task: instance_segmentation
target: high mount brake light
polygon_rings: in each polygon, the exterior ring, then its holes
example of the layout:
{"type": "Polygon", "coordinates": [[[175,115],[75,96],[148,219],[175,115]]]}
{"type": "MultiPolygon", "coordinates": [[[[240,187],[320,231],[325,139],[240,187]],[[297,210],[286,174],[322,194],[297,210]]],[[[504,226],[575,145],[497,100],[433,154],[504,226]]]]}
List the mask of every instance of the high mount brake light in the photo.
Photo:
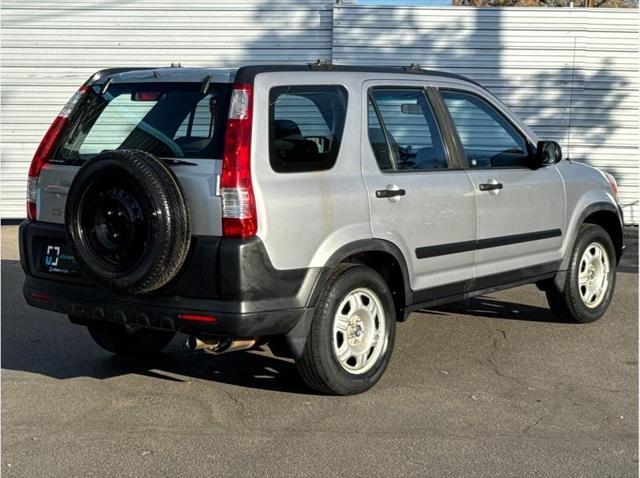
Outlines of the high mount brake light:
{"type": "Polygon", "coordinates": [[[90,89],[86,86],[82,86],[71,98],[53,121],[43,138],[34,155],[29,169],[27,191],[27,215],[29,219],[35,220],[37,217],[37,184],[40,173],[43,167],[47,162],[53,150],[69,122],[68,117],[81,99],[90,89]]]}
{"type": "Polygon", "coordinates": [[[225,143],[222,170],[220,182],[220,191],[222,199],[222,215],[223,235],[227,237],[247,238],[255,236],[257,229],[257,218],[254,191],[252,187],[250,157],[253,108],[253,87],[249,84],[235,84],[232,91],[228,119],[225,136],[225,143]]]}

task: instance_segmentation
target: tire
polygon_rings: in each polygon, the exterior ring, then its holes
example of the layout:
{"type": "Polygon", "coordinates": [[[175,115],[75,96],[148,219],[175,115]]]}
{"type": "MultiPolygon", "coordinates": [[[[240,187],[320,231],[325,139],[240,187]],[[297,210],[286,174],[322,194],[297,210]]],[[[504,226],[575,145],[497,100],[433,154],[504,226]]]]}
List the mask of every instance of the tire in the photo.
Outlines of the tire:
{"type": "Polygon", "coordinates": [[[551,311],[556,318],[569,322],[580,323],[589,323],[598,320],[606,311],[611,301],[615,287],[616,277],[616,256],[613,243],[607,232],[601,226],[590,224],[584,224],[579,229],[577,238],[572,251],[565,285],[562,291],[552,288],[546,291],[547,298],[551,311]]]}
{"type": "Polygon", "coordinates": [[[111,353],[128,357],[136,357],[140,358],[154,355],[158,353],[171,341],[176,333],[171,331],[156,330],[143,327],[131,328],[121,324],[94,321],[96,322],[90,322],[87,326],[89,333],[95,342],[105,350],[111,353]]]}
{"type": "Polygon", "coordinates": [[[385,281],[377,272],[365,266],[352,264],[340,264],[327,282],[318,300],[302,357],[295,362],[303,379],[313,389],[322,393],[341,395],[351,395],[361,393],[369,389],[380,379],[390,360],[394,344],[396,321],[393,299],[385,281]],[[371,314],[372,304],[378,310],[371,314]],[[380,337],[374,343],[375,331],[380,337]]]}
{"type": "Polygon", "coordinates": [[[188,253],[190,241],[190,221],[186,202],[178,182],[171,170],[155,157],[142,151],[132,150],[116,150],[97,155],[81,167],[69,190],[65,210],[65,222],[68,238],[81,270],[97,283],[116,291],[128,294],[138,294],[156,290],[170,281],[180,270],[188,253]]]}

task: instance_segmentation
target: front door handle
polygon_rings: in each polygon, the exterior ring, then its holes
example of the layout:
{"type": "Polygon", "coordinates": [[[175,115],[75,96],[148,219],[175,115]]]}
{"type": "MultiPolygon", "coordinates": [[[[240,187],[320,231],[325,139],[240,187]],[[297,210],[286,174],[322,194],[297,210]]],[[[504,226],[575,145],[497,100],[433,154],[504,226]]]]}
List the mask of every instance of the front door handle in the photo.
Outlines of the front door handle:
{"type": "Polygon", "coordinates": [[[490,180],[486,183],[483,183],[479,185],[479,190],[482,191],[496,191],[503,189],[503,184],[495,180],[490,180]]]}
{"type": "Polygon", "coordinates": [[[397,188],[399,189],[385,189],[377,190],[375,193],[377,198],[393,198],[402,196],[406,195],[406,191],[403,189],[397,188]]]}

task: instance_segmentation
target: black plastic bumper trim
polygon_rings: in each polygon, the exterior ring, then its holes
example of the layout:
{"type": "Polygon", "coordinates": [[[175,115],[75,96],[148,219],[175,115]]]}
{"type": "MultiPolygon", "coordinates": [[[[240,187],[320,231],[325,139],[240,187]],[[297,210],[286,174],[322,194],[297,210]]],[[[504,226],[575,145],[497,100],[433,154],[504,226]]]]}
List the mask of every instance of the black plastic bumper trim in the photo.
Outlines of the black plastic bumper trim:
{"type": "Polygon", "coordinates": [[[414,292],[414,304],[409,308],[413,310],[431,305],[453,302],[495,291],[535,282],[553,277],[558,272],[561,261],[553,261],[521,269],[513,270],[453,283],[442,286],[421,290],[414,292]]]}
{"type": "MultiPolygon", "coordinates": [[[[188,256],[180,272],[165,286],[151,294],[155,301],[169,301],[179,298],[186,298],[220,304],[231,313],[261,313],[274,310],[297,309],[306,307],[313,290],[323,268],[306,268],[282,270],[276,269],[271,262],[263,242],[257,237],[246,240],[209,236],[193,236],[188,256]]],[[[96,284],[86,274],[68,275],[55,274],[41,269],[43,246],[52,242],[69,247],[64,225],[25,221],[20,225],[20,254],[22,266],[27,276],[50,282],[62,291],[68,286],[71,295],[75,287],[84,287],[82,295],[97,296],[108,293],[115,297],[119,295],[96,284]]]]}
{"type": "Polygon", "coordinates": [[[58,283],[27,276],[23,290],[24,296],[27,303],[33,306],[79,318],[104,321],[184,332],[188,334],[206,334],[236,337],[246,337],[280,335],[290,332],[311,309],[306,308],[275,310],[262,312],[244,313],[238,312],[238,304],[220,301],[180,298],[169,298],[151,295],[137,296],[120,296],[90,287],[58,283]],[[195,322],[179,319],[178,315],[186,313],[205,314],[216,317],[215,323],[195,322]]]}

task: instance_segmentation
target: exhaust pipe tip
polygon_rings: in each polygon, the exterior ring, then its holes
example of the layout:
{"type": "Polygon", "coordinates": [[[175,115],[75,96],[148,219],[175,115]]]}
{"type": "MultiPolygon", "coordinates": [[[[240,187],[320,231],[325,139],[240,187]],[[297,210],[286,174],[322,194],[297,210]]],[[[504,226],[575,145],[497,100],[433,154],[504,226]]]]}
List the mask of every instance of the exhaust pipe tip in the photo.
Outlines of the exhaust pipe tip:
{"type": "Polygon", "coordinates": [[[193,351],[200,350],[217,355],[229,352],[247,350],[255,346],[257,339],[255,338],[243,339],[219,338],[201,338],[193,336],[189,336],[186,343],[188,348],[193,351]]]}

